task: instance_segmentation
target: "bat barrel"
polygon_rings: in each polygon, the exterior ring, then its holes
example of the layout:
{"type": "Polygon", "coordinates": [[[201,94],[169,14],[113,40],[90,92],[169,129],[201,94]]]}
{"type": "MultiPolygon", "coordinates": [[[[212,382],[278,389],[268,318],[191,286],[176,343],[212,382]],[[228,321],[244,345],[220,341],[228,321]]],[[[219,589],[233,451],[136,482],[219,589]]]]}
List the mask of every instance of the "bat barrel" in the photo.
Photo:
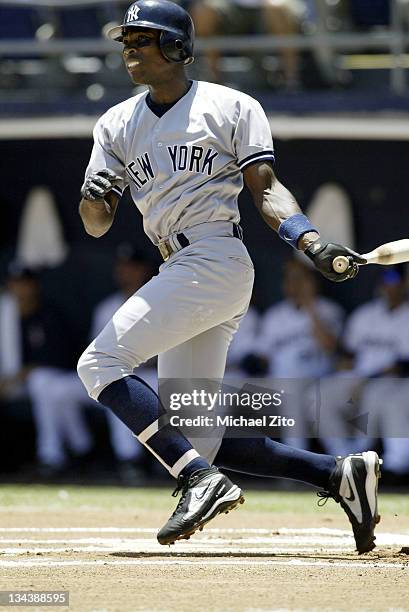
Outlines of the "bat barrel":
{"type": "Polygon", "coordinates": [[[382,265],[390,265],[408,262],[409,260],[409,239],[402,239],[397,241],[384,244],[363,256],[367,259],[368,263],[374,263],[382,265]]]}
{"type": "MultiPolygon", "coordinates": [[[[390,265],[409,262],[409,239],[403,239],[381,245],[372,251],[361,256],[365,261],[364,263],[368,264],[390,265]]],[[[338,256],[333,259],[332,266],[334,271],[341,274],[347,270],[349,263],[347,256],[338,256]]]]}

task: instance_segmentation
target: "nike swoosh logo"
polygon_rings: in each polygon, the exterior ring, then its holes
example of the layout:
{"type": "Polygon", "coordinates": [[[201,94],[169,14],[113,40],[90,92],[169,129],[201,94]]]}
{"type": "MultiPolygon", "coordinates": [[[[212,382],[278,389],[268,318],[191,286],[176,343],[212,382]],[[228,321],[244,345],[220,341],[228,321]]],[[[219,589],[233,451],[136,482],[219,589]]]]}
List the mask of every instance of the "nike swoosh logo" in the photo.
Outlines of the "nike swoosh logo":
{"type": "Polygon", "coordinates": [[[198,500],[204,499],[203,498],[205,494],[209,488],[211,484],[210,482],[209,482],[206,488],[202,491],[200,495],[197,493],[195,493],[195,498],[198,500]]]}
{"type": "Polygon", "coordinates": [[[352,502],[355,500],[355,496],[349,479],[347,475],[346,478],[346,479],[348,483],[350,491],[350,496],[345,496],[345,499],[352,502]]]}

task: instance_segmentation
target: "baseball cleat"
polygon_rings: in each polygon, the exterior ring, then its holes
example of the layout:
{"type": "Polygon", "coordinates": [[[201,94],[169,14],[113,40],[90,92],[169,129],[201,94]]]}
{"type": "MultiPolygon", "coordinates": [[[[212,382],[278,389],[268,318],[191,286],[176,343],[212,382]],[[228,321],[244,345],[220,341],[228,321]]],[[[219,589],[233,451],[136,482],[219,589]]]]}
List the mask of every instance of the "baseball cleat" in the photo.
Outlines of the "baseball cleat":
{"type": "Polygon", "coordinates": [[[227,513],[245,501],[241,489],[232,483],[228,477],[223,474],[215,467],[195,471],[189,478],[179,476],[176,489],[173,493],[175,497],[181,490],[181,497],[175,510],[167,522],[158,532],[157,539],[160,544],[173,544],[176,540],[189,539],[197,530],[202,531],[204,525],[223,512],[227,513]]]}
{"type": "Polygon", "coordinates": [[[378,487],[378,481],[380,477],[380,466],[382,462],[374,450],[336,458],[336,466],[330,478],[327,492],[319,492],[318,496],[326,500],[331,496],[344,509],[352,526],[357,549],[360,554],[371,551],[375,546],[375,537],[374,532],[376,525],[380,520],[377,501],[378,487]]]}

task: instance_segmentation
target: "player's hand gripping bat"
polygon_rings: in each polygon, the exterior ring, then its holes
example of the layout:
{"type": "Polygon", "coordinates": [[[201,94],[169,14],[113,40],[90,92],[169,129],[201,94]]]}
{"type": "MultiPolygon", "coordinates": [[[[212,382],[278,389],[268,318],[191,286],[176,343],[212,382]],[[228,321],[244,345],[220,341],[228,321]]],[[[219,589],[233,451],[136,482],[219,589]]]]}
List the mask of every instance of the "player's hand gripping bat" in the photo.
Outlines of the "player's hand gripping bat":
{"type": "MultiPolygon", "coordinates": [[[[366,260],[364,263],[359,263],[359,265],[373,264],[388,265],[409,262],[409,239],[403,239],[387,243],[386,243],[376,248],[370,252],[362,255],[361,257],[366,260]]],[[[333,261],[332,264],[334,271],[341,274],[348,268],[349,262],[347,257],[341,256],[336,256],[333,261]]]]}

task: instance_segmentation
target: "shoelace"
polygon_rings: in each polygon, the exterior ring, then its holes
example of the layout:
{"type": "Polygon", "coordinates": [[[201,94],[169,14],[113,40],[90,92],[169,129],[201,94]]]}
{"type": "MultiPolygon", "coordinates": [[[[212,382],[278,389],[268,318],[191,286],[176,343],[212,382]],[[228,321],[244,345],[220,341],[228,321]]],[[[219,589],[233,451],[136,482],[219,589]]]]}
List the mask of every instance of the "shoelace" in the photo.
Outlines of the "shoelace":
{"type": "Polygon", "coordinates": [[[325,491],[318,491],[317,494],[317,496],[319,499],[317,503],[318,506],[322,507],[327,503],[328,499],[333,497],[329,492],[325,491]]]}
{"type": "MultiPolygon", "coordinates": [[[[317,503],[318,507],[323,507],[327,502],[329,498],[330,498],[334,499],[338,504],[340,500],[340,496],[334,492],[333,493],[323,490],[324,491],[319,491],[317,492],[317,496],[319,499],[317,503]]],[[[330,477],[328,487],[330,488],[334,488],[331,484],[336,468],[335,468],[330,477]]],[[[341,457],[337,455],[336,460],[341,459],[341,457]]]]}
{"type": "Polygon", "coordinates": [[[172,493],[172,497],[177,497],[180,491],[187,487],[188,481],[183,475],[180,475],[177,480],[177,482],[176,487],[172,493]]]}
{"type": "Polygon", "coordinates": [[[181,490],[181,497],[172,515],[172,518],[176,514],[184,502],[186,498],[186,494],[190,485],[194,484],[197,479],[199,475],[203,470],[199,470],[193,474],[188,478],[182,475],[178,476],[176,487],[172,493],[172,497],[177,497],[177,496],[181,490]]]}
{"type": "Polygon", "coordinates": [[[335,502],[339,503],[340,499],[341,499],[340,496],[336,495],[335,493],[331,493],[326,491],[318,491],[316,496],[320,498],[317,503],[317,505],[321,507],[325,505],[330,498],[334,500],[335,502]]]}
{"type": "Polygon", "coordinates": [[[181,497],[173,513],[172,514],[171,518],[177,513],[184,502],[186,497],[186,495],[188,488],[188,479],[180,475],[177,480],[176,487],[172,493],[172,497],[177,497],[180,491],[182,492],[181,497]]]}

